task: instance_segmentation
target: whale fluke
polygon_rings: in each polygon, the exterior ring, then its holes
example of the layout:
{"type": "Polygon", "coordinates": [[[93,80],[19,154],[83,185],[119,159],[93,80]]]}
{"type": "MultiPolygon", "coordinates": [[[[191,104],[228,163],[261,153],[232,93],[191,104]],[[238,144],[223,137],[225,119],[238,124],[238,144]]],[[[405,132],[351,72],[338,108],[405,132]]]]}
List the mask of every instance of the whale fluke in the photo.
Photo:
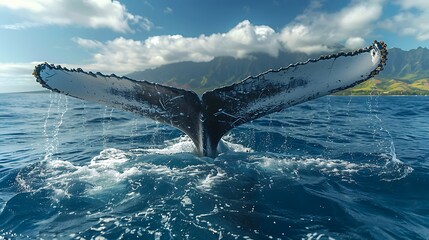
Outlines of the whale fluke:
{"type": "Polygon", "coordinates": [[[373,45],[351,52],[342,52],[294,64],[275,70],[269,70],[256,76],[251,76],[237,83],[205,92],[200,98],[195,92],[145,81],[138,81],[125,77],[119,77],[115,75],[104,75],[100,73],[85,72],[80,68],[70,70],[57,66],[44,63],[36,66],[33,74],[42,86],[53,91],[81,99],[95,102],[133,112],[173,126],[181,130],[191,138],[196,147],[197,154],[201,156],[216,157],[218,144],[223,135],[235,127],[268,114],[280,111],[288,107],[342,90],[356,85],[372,77],[382,70],[387,59],[387,45],[383,42],[375,41],[373,45]]]}

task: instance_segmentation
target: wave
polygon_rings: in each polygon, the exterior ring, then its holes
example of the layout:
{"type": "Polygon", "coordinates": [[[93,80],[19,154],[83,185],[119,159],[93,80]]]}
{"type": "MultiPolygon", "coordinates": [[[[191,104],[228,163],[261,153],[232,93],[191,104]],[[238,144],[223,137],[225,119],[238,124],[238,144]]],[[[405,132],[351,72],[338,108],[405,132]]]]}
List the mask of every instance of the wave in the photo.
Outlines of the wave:
{"type": "MultiPolygon", "coordinates": [[[[379,163],[363,162],[357,163],[342,159],[329,159],[320,157],[290,156],[282,154],[262,153],[233,142],[233,136],[223,142],[231,150],[223,152],[217,159],[195,157],[193,153],[192,143],[188,137],[180,137],[167,142],[161,147],[124,150],[113,148],[105,149],[85,163],[75,163],[59,159],[48,159],[25,167],[17,173],[15,179],[21,192],[7,201],[0,217],[0,229],[4,229],[3,234],[9,231],[19,232],[23,236],[74,238],[78,237],[87,238],[101,237],[110,238],[140,237],[161,238],[185,238],[190,235],[203,237],[208,234],[214,239],[244,237],[255,238],[286,237],[287,231],[282,229],[287,223],[296,226],[308,220],[292,220],[279,212],[286,208],[280,203],[269,203],[282,197],[270,195],[282,192],[283,197],[288,197],[303,195],[315,202],[330,202],[337,204],[338,199],[330,197],[336,191],[318,186],[324,181],[345,181],[352,184],[360,184],[401,180],[412,172],[411,168],[389,155],[378,155],[379,163]],[[34,218],[31,224],[20,221],[24,213],[27,218],[34,218]],[[282,228],[275,228],[270,234],[266,231],[274,222],[282,228]],[[261,222],[261,226],[248,222],[246,218],[261,222]],[[80,220],[82,217],[87,219],[83,224],[80,220]],[[287,193],[285,187],[293,192],[287,193]],[[26,215],[34,213],[34,217],[26,215]],[[31,202],[37,203],[36,208],[31,202]],[[269,206],[275,207],[269,211],[269,206]]],[[[309,239],[327,237],[336,235],[328,232],[316,234],[310,229],[299,234],[309,239]]],[[[339,210],[348,206],[337,206],[339,210]]],[[[296,209],[299,213],[304,210],[296,209]]],[[[327,219],[318,219],[323,222],[327,219]]]]}

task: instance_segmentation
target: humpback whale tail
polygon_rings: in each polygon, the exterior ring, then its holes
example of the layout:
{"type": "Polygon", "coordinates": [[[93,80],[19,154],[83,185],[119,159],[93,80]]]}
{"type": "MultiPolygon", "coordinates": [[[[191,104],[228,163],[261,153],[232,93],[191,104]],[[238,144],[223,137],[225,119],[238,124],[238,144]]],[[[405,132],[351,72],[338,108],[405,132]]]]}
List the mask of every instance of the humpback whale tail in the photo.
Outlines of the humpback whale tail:
{"type": "Polygon", "coordinates": [[[218,144],[223,135],[235,127],[268,114],[280,111],[288,107],[342,90],[351,87],[372,77],[382,70],[387,59],[387,47],[385,43],[375,41],[373,45],[351,52],[343,52],[293,64],[277,70],[269,70],[256,76],[251,76],[237,83],[206,92],[200,97],[194,92],[145,81],[139,81],[114,75],[104,75],[100,73],[84,72],[81,68],[71,70],[46,63],[36,66],[33,74],[42,86],[53,91],[81,99],[95,102],[133,112],[173,126],[179,129],[189,136],[195,145],[198,156],[216,157],[218,144]]]}

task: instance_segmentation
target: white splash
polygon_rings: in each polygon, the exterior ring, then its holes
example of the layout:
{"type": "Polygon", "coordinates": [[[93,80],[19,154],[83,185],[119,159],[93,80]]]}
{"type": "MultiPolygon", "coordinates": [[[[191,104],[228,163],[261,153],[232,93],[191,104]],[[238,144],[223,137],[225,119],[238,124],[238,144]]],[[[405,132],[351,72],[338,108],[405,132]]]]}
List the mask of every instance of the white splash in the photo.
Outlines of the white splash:
{"type": "Polygon", "coordinates": [[[32,166],[31,171],[24,174],[19,174],[16,178],[22,189],[26,191],[36,191],[40,189],[49,189],[53,190],[57,198],[61,198],[70,196],[69,188],[74,184],[79,182],[85,184],[86,194],[93,195],[119,185],[117,184],[123,182],[131,177],[140,175],[143,171],[132,164],[128,164],[130,157],[126,152],[117,149],[111,148],[101,151],[99,155],[90,160],[88,165],[79,166],[67,161],[57,159],[53,160],[46,160],[41,162],[40,165],[32,166]],[[35,185],[36,181],[40,183],[35,185]],[[38,184],[44,184],[39,187],[38,184]]]}
{"type": "Polygon", "coordinates": [[[146,149],[142,150],[148,153],[155,154],[159,154],[168,155],[182,153],[186,152],[193,153],[195,152],[195,148],[193,143],[191,139],[187,136],[183,136],[164,142],[168,145],[165,147],[146,149]]]}
{"type": "MultiPolygon", "coordinates": [[[[316,171],[327,176],[335,176],[339,177],[344,181],[353,182],[355,176],[377,176],[383,181],[389,181],[398,180],[403,178],[413,171],[412,167],[407,166],[398,160],[393,163],[395,164],[383,164],[367,162],[358,163],[340,159],[328,159],[317,157],[304,157],[266,156],[251,156],[250,159],[256,163],[258,167],[266,171],[272,172],[274,174],[288,175],[294,178],[300,178],[300,172],[309,171],[316,171]]],[[[385,155],[380,155],[380,159],[384,159],[385,155]]]]}
{"type": "Polygon", "coordinates": [[[203,179],[200,182],[196,187],[199,189],[206,191],[210,191],[215,184],[229,179],[226,173],[220,168],[215,168],[217,169],[212,169],[208,175],[203,179]]]}
{"type": "Polygon", "coordinates": [[[226,134],[221,140],[218,146],[218,151],[221,153],[230,151],[237,152],[245,152],[250,153],[254,152],[254,150],[241,144],[235,143],[234,142],[234,137],[230,134],[226,134]]]}
{"type": "MultiPolygon", "coordinates": [[[[157,154],[168,155],[184,153],[195,153],[195,147],[191,139],[186,135],[184,135],[177,138],[171,140],[165,141],[166,146],[155,146],[149,149],[140,149],[143,153],[157,154]]],[[[255,151],[250,148],[240,144],[232,142],[234,141],[232,136],[228,135],[223,137],[218,146],[218,153],[225,153],[230,151],[235,152],[245,152],[250,153],[255,151]]]]}
{"type": "Polygon", "coordinates": [[[182,206],[185,207],[192,205],[192,201],[188,196],[184,196],[181,201],[182,206]]]}

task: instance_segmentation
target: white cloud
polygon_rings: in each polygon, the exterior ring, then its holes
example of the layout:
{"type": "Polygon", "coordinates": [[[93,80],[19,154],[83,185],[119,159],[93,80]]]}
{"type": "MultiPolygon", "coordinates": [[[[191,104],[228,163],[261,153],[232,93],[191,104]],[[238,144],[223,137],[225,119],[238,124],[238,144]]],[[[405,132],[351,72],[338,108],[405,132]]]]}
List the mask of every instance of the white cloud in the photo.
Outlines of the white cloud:
{"type": "Polygon", "coordinates": [[[314,2],[306,12],[296,18],[294,22],[286,26],[281,33],[281,40],[287,49],[294,51],[310,53],[327,52],[343,47],[350,48],[362,47],[364,42],[362,37],[371,33],[373,23],[381,17],[382,11],[382,0],[361,0],[359,1],[352,1],[350,5],[334,13],[329,13],[319,12],[320,2],[314,2]]]}
{"type": "Polygon", "coordinates": [[[87,39],[79,38],[73,38],[72,40],[78,44],[79,45],[86,48],[99,48],[103,46],[103,43],[99,42],[99,41],[87,39]]]}
{"type": "Polygon", "coordinates": [[[169,7],[167,7],[164,9],[164,13],[167,14],[174,12],[173,11],[173,9],[169,7]]]}
{"type": "Polygon", "coordinates": [[[149,31],[155,26],[153,22],[152,22],[147,18],[142,18],[140,22],[140,24],[141,28],[147,31],[149,31]]]}
{"type": "Polygon", "coordinates": [[[356,49],[361,47],[365,45],[365,40],[363,38],[359,37],[351,37],[347,39],[345,43],[345,48],[350,49],[356,49]]]}
{"type": "MultiPolygon", "coordinates": [[[[93,39],[75,38],[71,39],[80,46],[94,53],[90,64],[77,65],[71,64],[60,64],[69,68],[80,67],[87,71],[100,71],[106,74],[114,73],[123,74],[155,67],[170,63],[185,61],[208,61],[218,56],[230,56],[238,58],[244,58],[255,52],[266,53],[276,57],[282,51],[286,50],[309,53],[331,52],[340,49],[355,49],[365,45],[365,38],[373,31],[376,21],[380,19],[382,11],[382,0],[354,0],[348,6],[336,12],[330,13],[321,12],[323,1],[313,1],[307,10],[279,32],[268,26],[262,25],[253,25],[247,20],[241,22],[225,33],[214,33],[210,35],[201,35],[197,37],[187,37],[180,35],[171,35],[153,36],[143,40],[135,40],[122,37],[103,42],[93,39]]],[[[130,14],[119,1],[103,0],[76,0],[72,1],[60,0],[20,0],[8,1],[0,0],[0,7],[6,7],[23,15],[28,21],[24,23],[0,26],[4,28],[17,29],[32,27],[40,24],[77,25],[95,28],[105,27],[120,32],[127,32],[132,31],[130,25],[135,24],[146,30],[150,30],[156,26],[149,20],[140,16],[130,14]],[[74,12],[70,9],[80,9],[74,12]]],[[[0,90],[15,89],[26,90],[33,89],[38,91],[39,87],[31,73],[36,63],[0,63],[0,90]]],[[[392,24],[405,23],[417,12],[412,11],[416,6],[421,7],[425,5],[426,1],[403,1],[404,12],[393,20],[392,24]]],[[[424,38],[429,31],[423,31],[424,23],[417,29],[411,25],[402,31],[424,38]]],[[[422,9],[420,14],[425,13],[422,9]]]]}
{"type": "MultiPolygon", "coordinates": [[[[113,70],[119,74],[125,74],[131,72],[160,66],[165,64],[184,61],[209,61],[218,56],[231,56],[237,58],[243,58],[257,52],[277,56],[279,52],[286,50],[309,53],[316,53],[337,51],[341,49],[356,49],[365,45],[365,39],[361,36],[365,36],[371,32],[371,27],[381,14],[381,6],[378,1],[369,2],[365,1],[359,1],[335,13],[328,14],[316,12],[312,15],[301,15],[292,23],[286,26],[280,33],[268,26],[262,25],[253,25],[247,20],[241,22],[225,33],[216,33],[209,35],[201,35],[197,37],[185,37],[181,35],[174,35],[152,36],[143,41],[120,37],[109,41],[103,42],[87,39],[78,38],[72,39],[81,46],[95,51],[91,64],[82,67],[89,70],[102,71],[108,73],[113,70]],[[363,15],[368,16],[364,19],[358,18],[363,15]]],[[[312,4],[311,13],[319,8],[317,4],[312,4]]]]}
{"type": "Polygon", "coordinates": [[[420,41],[424,41],[429,40],[429,25],[427,24],[429,21],[429,0],[402,0],[400,1],[395,1],[394,3],[400,6],[401,10],[394,16],[390,19],[383,22],[382,27],[394,32],[404,35],[408,35],[413,37],[420,41]]]}
{"type": "Polygon", "coordinates": [[[403,8],[406,9],[410,9],[415,8],[423,10],[429,9],[429,1],[425,0],[396,0],[395,3],[399,5],[403,8]]]}
{"type": "Polygon", "coordinates": [[[115,0],[75,0],[71,1],[67,0],[15,0],[11,1],[7,0],[0,0],[0,7],[8,8],[16,13],[25,19],[24,23],[19,23],[1,26],[2,28],[17,29],[32,27],[45,24],[50,25],[76,25],[93,28],[109,28],[118,32],[132,32],[130,25],[140,23],[143,19],[143,26],[147,26],[147,19],[140,16],[129,13],[124,5],[115,0]]]}
{"type": "Polygon", "coordinates": [[[36,83],[35,79],[32,75],[33,67],[39,63],[33,62],[29,63],[0,63],[0,92],[17,92],[36,91],[43,90],[40,84],[36,83]]]}
{"type": "Polygon", "coordinates": [[[37,27],[41,25],[40,23],[28,22],[21,22],[23,23],[8,24],[0,25],[0,28],[4,29],[15,30],[20,30],[35,27],[37,27]]]}
{"type": "Polygon", "coordinates": [[[167,35],[150,37],[143,41],[128,39],[121,37],[103,43],[93,40],[78,38],[73,40],[81,46],[87,48],[98,48],[98,52],[94,54],[93,59],[94,63],[87,67],[91,69],[98,69],[98,71],[110,71],[114,68],[117,73],[128,73],[133,71],[156,67],[164,64],[183,61],[208,61],[218,56],[232,56],[238,58],[243,58],[254,52],[261,52],[277,56],[281,48],[281,45],[278,40],[278,34],[270,27],[261,25],[257,26],[253,25],[247,20],[240,23],[226,33],[216,33],[208,36],[204,35],[197,37],[185,37],[181,35],[167,35]]]}

